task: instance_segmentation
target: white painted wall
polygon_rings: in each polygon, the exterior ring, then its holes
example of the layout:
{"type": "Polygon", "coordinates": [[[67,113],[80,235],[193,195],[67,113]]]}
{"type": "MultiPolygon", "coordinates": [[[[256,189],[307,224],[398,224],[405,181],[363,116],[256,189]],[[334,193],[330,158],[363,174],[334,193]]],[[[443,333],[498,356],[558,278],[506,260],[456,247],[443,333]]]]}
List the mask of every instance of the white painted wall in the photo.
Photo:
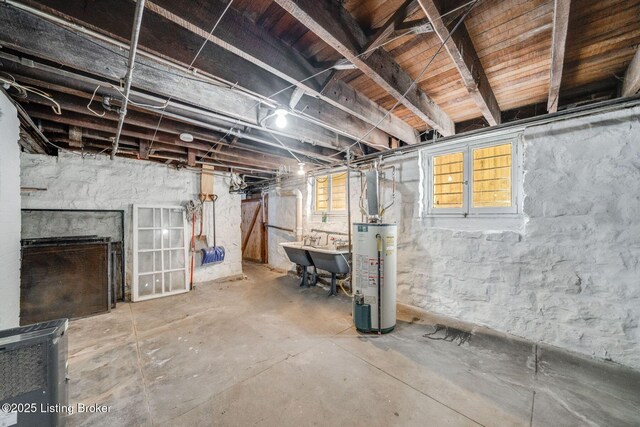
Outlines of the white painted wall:
{"type": "MultiPolygon", "coordinates": [[[[127,286],[131,285],[133,264],[132,249],[132,204],[163,205],[183,205],[189,200],[196,199],[200,186],[200,176],[196,171],[180,170],[149,162],[118,158],[113,162],[106,156],[84,158],[68,153],[62,153],[57,157],[22,153],[22,186],[46,188],[46,191],[38,191],[23,195],[22,208],[109,209],[125,210],[126,246],[127,263],[126,268],[127,286]]],[[[224,246],[226,251],[225,262],[196,268],[194,279],[196,283],[240,275],[242,270],[240,225],[241,219],[239,194],[229,194],[228,178],[215,176],[215,191],[219,198],[216,204],[218,245],[224,246]]]]}
{"type": "MultiPolygon", "coordinates": [[[[640,107],[527,128],[524,134],[524,214],[517,227],[510,223],[503,227],[500,221],[476,222],[461,218],[438,223],[421,217],[420,174],[417,155],[413,154],[394,161],[398,168],[398,191],[396,203],[384,220],[399,223],[398,300],[434,312],[564,348],[640,368],[640,153],[640,107]]],[[[270,261],[280,268],[291,268],[280,248],[273,245],[287,236],[269,232],[270,261]]],[[[270,214],[277,213],[279,225],[292,226],[291,205],[284,206],[270,194],[270,214]]],[[[342,230],[347,226],[344,218],[332,218],[327,227],[342,230]]],[[[357,214],[357,195],[352,186],[352,208],[357,214]]],[[[305,234],[313,227],[305,222],[305,234]]]]}
{"type": "Polygon", "coordinates": [[[19,136],[19,123],[16,109],[9,99],[0,91],[0,279],[0,330],[19,326],[20,295],[20,231],[21,227],[20,208],[20,155],[18,142],[19,136]]]}

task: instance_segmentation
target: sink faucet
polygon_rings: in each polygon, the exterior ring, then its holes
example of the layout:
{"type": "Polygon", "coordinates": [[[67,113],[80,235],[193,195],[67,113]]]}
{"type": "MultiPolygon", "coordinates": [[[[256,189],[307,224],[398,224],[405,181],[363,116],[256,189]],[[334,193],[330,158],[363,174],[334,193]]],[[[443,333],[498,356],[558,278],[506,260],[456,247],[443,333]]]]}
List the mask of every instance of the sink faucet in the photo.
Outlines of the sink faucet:
{"type": "Polygon", "coordinates": [[[303,236],[303,245],[308,246],[316,246],[319,244],[320,238],[319,236],[318,236],[307,235],[303,236]]]}
{"type": "Polygon", "coordinates": [[[333,237],[330,239],[335,250],[336,248],[343,246],[348,245],[348,240],[342,239],[337,239],[334,237],[333,237]]]}

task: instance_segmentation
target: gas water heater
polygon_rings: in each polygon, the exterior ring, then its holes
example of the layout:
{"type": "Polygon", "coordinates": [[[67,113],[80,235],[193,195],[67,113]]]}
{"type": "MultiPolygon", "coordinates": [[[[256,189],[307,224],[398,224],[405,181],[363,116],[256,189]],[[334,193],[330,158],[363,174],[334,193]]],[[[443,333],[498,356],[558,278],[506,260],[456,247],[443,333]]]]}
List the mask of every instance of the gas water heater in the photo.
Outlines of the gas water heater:
{"type": "Polygon", "coordinates": [[[353,304],[353,318],[356,329],[362,332],[375,332],[386,333],[392,331],[396,324],[396,290],[397,256],[397,224],[371,223],[354,223],[353,228],[354,244],[352,261],[353,269],[352,278],[354,299],[353,304]]]}
{"type": "MultiPolygon", "coordinates": [[[[387,206],[383,206],[380,202],[381,197],[379,183],[380,177],[380,168],[377,163],[373,169],[366,173],[366,191],[367,207],[364,203],[364,190],[361,199],[360,210],[367,218],[367,222],[353,224],[352,282],[353,298],[353,320],[357,330],[363,332],[373,332],[384,333],[391,332],[396,324],[396,286],[397,264],[397,224],[383,223],[382,218],[387,208],[393,204],[393,200],[387,206]]],[[[395,167],[393,171],[393,198],[395,198],[395,167]]]]}

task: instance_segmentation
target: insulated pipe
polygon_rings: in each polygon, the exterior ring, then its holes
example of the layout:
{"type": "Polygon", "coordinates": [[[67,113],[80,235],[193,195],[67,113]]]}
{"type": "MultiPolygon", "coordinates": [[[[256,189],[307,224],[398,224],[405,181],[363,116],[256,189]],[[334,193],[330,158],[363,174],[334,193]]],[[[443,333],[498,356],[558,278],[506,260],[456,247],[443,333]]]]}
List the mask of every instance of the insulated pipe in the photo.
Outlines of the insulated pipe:
{"type": "Polygon", "coordinates": [[[127,108],[131,86],[136,54],[138,45],[138,41],[145,4],[145,0],[137,0],[136,7],[129,52],[127,70],[125,78],[124,98],[120,108],[119,119],[115,138],[112,147],[111,156],[111,160],[114,160],[118,149],[119,141],[127,112],[127,108]]]}
{"type": "Polygon", "coordinates": [[[302,194],[299,189],[287,190],[281,190],[279,179],[275,189],[277,196],[281,197],[292,196],[296,196],[296,224],[295,231],[296,241],[301,241],[303,232],[302,219],[302,194]]]}

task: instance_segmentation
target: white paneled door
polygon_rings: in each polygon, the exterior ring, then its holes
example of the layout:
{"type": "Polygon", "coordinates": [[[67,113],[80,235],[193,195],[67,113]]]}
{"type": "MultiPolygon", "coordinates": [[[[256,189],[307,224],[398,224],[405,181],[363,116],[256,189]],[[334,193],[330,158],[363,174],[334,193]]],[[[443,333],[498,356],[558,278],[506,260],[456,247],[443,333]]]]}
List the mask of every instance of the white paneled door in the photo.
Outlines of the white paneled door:
{"type": "Polygon", "coordinates": [[[186,292],[190,289],[187,279],[187,246],[185,214],[184,208],[179,206],[153,206],[133,205],[133,225],[134,275],[132,295],[133,302],[186,292]]]}

